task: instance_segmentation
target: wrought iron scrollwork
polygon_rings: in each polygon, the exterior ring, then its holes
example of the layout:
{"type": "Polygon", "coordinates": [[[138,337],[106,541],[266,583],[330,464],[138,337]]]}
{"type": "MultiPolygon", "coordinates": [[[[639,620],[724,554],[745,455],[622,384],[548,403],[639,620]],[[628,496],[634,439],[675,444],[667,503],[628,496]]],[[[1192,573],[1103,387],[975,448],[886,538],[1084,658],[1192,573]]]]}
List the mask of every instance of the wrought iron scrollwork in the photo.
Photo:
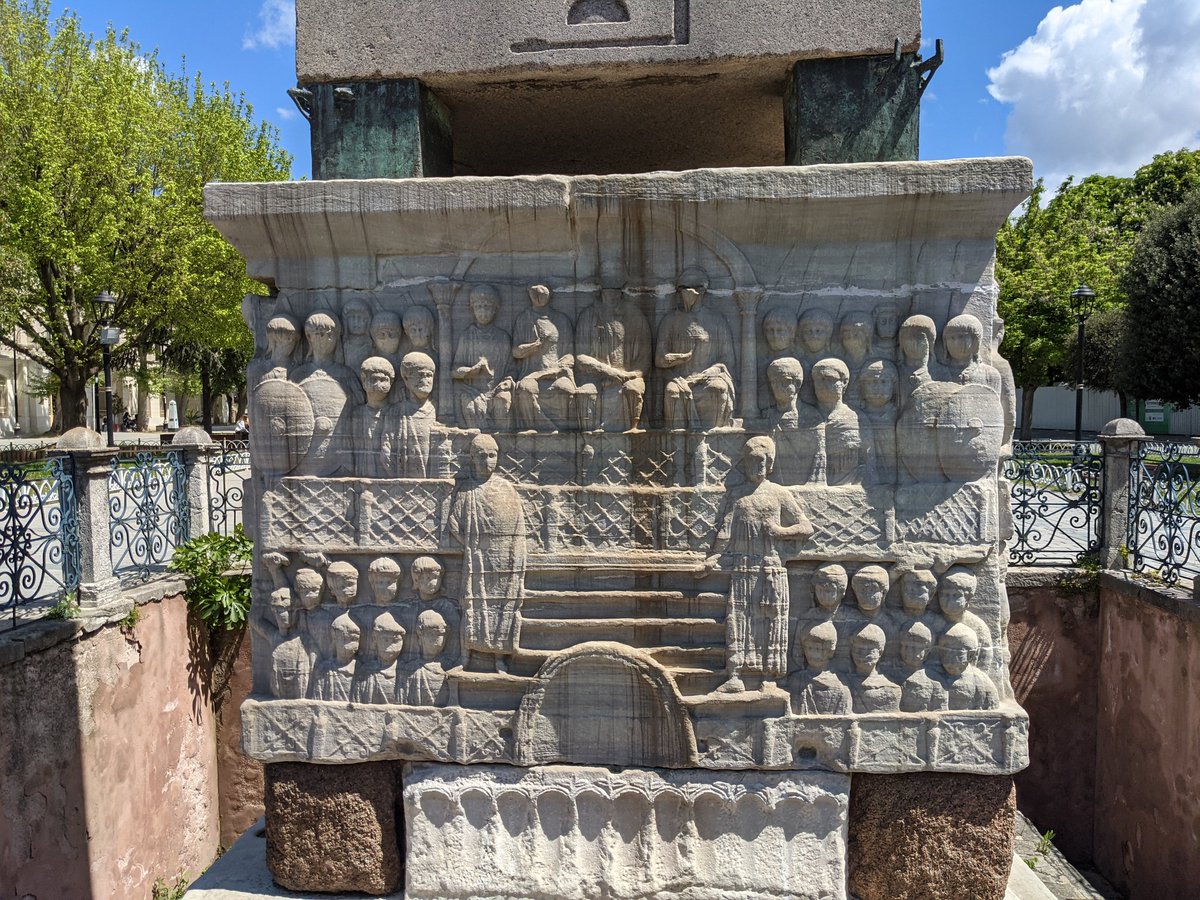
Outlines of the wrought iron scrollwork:
{"type": "Polygon", "coordinates": [[[140,451],[131,456],[114,458],[110,481],[109,511],[113,573],[119,577],[144,580],[153,572],[162,570],[170,560],[175,547],[188,539],[188,508],[186,471],[181,451],[166,450],[157,452],[140,451]]]}
{"type": "Polygon", "coordinates": [[[244,489],[243,484],[250,472],[249,446],[247,441],[228,441],[211,450],[208,455],[209,501],[209,531],[229,535],[243,520],[244,489]]]}
{"type": "Polygon", "coordinates": [[[10,608],[15,626],[20,607],[76,590],[80,577],[80,551],[72,459],[64,456],[29,462],[0,461],[0,610],[10,608]]]}
{"type": "Polygon", "coordinates": [[[1004,462],[1003,476],[1010,483],[1013,536],[1008,545],[1010,565],[1021,566],[1073,563],[1100,547],[1103,535],[1103,456],[1099,447],[1089,442],[1057,441],[1019,441],[1013,443],[1013,456],[1004,462]]]}
{"type": "Polygon", "coordinates": [[[1129,544],[1129,566],[1136,571],[1153,573],[1168,583],[1175,584],[1182,578],[1200,577],[1200,447],[1194,444],[1155,442],[1142,442],[1135,451],[1130,461],[1129,544]]]}

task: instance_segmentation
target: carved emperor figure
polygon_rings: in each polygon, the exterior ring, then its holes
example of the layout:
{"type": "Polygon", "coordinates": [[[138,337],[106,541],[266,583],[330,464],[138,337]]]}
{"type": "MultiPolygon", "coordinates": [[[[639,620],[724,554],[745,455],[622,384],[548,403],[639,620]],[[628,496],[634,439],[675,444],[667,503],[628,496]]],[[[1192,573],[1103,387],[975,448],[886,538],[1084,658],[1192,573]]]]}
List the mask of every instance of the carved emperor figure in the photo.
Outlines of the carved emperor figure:
{"type": "Polygon", "coordinates": [[[494,288],[487,285],[474,285],[470,291],[469,304],[473,320],[457,342],[450,376],[458,385],[456,393],[460,423],[470,428],[508,430],[511,420],[513,380],[508,374],[512,359],[512,343],[510,335],[494,323],[501,302],[494,288]]]}
{"type": "Polygon", "coordinates": [[[732,425],[736,391],[730,367],[736,368],[734,344],[729,326],[721,313],[704,307],[702,302],[710,284],[703,272],[688,269],[677,281],[678,308],[667,314],[660,325],[656,355],[656,365],[672,374],[665,390],[664,416],[666,427],[671,430],[708,430],[732,425]]]}
{"type": "Polygon", "coordinates": [[[599,299],[579,313],[577,335],[577,365],[581,384],[594,386],[596,395],[580,394],[581,411],[580,416],[587,428],[606,431],[638,431],[640,426],[646,387],[645,375],[651,361],[651,334],[647,319],[632,305],[619,306],[624,289],[614,280],[602,286],[599,299]]]}

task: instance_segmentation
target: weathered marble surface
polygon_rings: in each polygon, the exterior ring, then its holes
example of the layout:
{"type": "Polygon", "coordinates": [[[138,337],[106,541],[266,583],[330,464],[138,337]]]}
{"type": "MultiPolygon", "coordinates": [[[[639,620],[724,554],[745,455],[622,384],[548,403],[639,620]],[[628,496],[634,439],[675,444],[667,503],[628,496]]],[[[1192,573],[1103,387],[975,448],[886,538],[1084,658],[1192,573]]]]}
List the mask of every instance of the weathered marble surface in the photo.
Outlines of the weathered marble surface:
{"type": "Polygon", "coordinates": [[[384,759],[684,767],[1012,773],[1026,765],[1026,717],[1013,700],[1007,672],[1004,540],[1009,528],[997,471],[1012,430],[1008,395],[992,345],[997,289],[991,269],[996,228],[1030,188],[1027,159],[705,171],[638,176],[508,178],[210,186],[207,214],[279,293],[249,306],[259,350],[252,368],[252,522],[256,532],[255,698],[246,705],[246,748],[261,760],[337,762],[384,759]]]}
{"type": "Polygon", "coordinates": [[[549,767],[530,770],[417,764],[406,767],[404,797],[407,862],[406,896],[409,900],[494,897],[623,898],[681,897],[698,899],[783,897],[837,900],[846,896],[846,832],[849,813],[850,777],[830,774],[710,773],[549,767]]]}

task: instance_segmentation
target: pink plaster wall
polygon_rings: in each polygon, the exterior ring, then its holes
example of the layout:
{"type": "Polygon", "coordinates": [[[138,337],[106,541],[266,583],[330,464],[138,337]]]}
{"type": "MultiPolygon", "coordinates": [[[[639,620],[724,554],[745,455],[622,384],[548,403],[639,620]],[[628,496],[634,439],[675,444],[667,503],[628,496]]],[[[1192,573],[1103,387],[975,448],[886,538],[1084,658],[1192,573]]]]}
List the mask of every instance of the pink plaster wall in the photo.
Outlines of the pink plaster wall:
{"type": "Polygon", "coordinates": [[[0,900],[58,900],[62,898],[149,898],[156,878],[170,882],[181,873],[197,876],[214,858],[219,842],[215,723],[190,653],[186,611],[182,597],[142,605],[140,622],[128,633],[113,624],[85,637],[55,645],[0,669],[0,860],[0,900]]]}
{"type": "Polygon", "coordinates": [[[1181,591],[1165,592],[1123,583],[1118,577],[1104,576],[1101,591],[1101,642],[1096,771],[1095,860],[1100,871],[1132,900],[1183,900],[1200,896],[1200,608],[1181,591]]]}

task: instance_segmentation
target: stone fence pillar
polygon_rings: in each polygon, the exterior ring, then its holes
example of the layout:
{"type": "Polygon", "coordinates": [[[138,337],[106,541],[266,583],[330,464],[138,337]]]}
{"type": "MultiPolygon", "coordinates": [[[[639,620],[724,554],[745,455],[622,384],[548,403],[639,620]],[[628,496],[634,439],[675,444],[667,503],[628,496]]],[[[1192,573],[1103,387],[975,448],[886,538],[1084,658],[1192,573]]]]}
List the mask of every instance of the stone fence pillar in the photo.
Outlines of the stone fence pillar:
{"type": "Polygon", "coordinates": [[[81,607],[99,607],[115,601],[119,596],[120,582],[113,574],[109,515],[110,479],[113,462],[119,451],[106,446],[100,434],[85,427],[69,430],[55,445],[61,455],[71,457],[77,510],[80,574],[78,601],[81,607]]]}
{"type": "Polygon", "coordinates": [[[210,451],[215,445],[210,435],[198,426],[188,426],[179,430],[171,441],[171,449],[182,451],[182,461],[185,468],[187,508],[179,513],[186,528],[184,537],[189,540],[208,533],[209,527],[210,497],[209,477],[210,451]]]}
{"type": "Polygon", "coordinates": [[[1129,419],[1119,418],[1109,422],[1102,428],[1099,438],[1103,452],[1104,482],[1102,515],[1103,519],[1103,540],[1101,546],[1101,561],[1106,569],[1124,569],[1128,550],[1130,489],[1131,485],[1130,468],[1136,449],[1147,437],[1139,423],[1129,419]]]}

